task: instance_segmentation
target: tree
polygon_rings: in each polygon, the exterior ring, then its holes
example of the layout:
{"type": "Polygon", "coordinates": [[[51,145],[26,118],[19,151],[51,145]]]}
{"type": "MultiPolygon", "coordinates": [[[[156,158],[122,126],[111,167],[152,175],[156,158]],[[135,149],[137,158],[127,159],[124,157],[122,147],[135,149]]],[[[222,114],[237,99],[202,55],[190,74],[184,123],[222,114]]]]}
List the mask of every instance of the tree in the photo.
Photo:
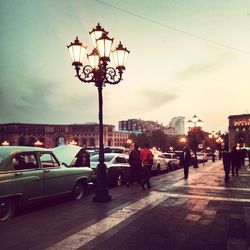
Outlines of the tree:
{"type": "Polygon", "coordinates": [[[161,130],[156,130],[152,132],[151,138],[151,142],[152,146],[154,146],[161,149],[162,151],[166,151],[167,143],[167,137],[165,133],[161,130]]]}

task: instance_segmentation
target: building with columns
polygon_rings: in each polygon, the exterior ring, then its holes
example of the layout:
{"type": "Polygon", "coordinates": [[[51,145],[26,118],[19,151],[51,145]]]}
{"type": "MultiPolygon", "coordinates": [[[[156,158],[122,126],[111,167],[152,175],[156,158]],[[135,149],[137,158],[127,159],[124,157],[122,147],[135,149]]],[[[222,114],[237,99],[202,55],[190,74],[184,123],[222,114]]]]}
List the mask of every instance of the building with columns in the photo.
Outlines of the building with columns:
{"type": "MultiPolygon", "coordinates": [[[[7,123],[5,124],[0,124],[0,145],[17,145],[36,146],[40,146],[48,148],[52,148],[59,145],[68,144],[83,146],[85,145],[89,147],[99,147],[99,126],[97,123],[77,124],[40,124],[18,123],[7,123]]],[[[104,125],[104,146],[124,146],[129,136],[129,133],[120,132],[115,130],[115,125],[104,125]]]]}
{"type": "Polygon", "coordinates": [[[229,121],[229,148],[231,148],[234,146],[246,147],[250,147],[250,114],[244,114],[240,115],[231,115],[228,117],[229,121]]]}

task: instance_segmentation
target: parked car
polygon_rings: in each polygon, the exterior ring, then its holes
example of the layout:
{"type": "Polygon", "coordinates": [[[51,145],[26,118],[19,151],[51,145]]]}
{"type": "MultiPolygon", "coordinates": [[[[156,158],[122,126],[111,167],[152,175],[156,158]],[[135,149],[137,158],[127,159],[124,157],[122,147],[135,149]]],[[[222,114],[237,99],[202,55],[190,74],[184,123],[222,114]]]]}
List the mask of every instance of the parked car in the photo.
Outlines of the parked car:
{"type": "MultiPolygon", "coordinates": [[[[111,187],[115,187],[120,186],[126,183],[129,179],[130,170],[130,166],[128,162],[128,156],[124,154],[114,153],[105,153],[104,155],[105,159],[105,163],[107,167],[107,178],[108,186],[111,187]]],[[[97,177],[97,166],[99,162],[99,155],[95,155],[90,158],[90,167],[92,168],[93,172],[91,176],[91,180],[96,183],[97,177]]]]}
{"type": "Polygon", "coordinates": [[[160,174],[165,171],[166,173],[169,170],[168,161],[165,157],[163,153],[157,150],[151,150],[154,156],[153,160],[153,164],[151,168],[151,170],[153,173],[160,174]]]}
{"type": "Polygon", "coordinates": [[[198,163],[208,162],[206,161],[208,161],[208,157],[206,153],[204,152],[205,153],[201,152],[197,152],[197,159],[198,163]]]}
{"type": "Polygon", "coordinates": [[[71,194],[73,198],[78,199],[82,198],[86,190],[88,180],[92,171],[89,167],[68,167],[67,162],[61,164],[60,162],[52,151],[47,149],[41,148],[17,146],[9,146],[5,147],[0,147],[0,222],[8,219],[13,216],[14,211],[17,206],[42,199],[49,198],[56,196],[71,194]]]}
{"type": "Polygon", "coordinates": [[[165,153],[163,154],[168,162],[169,170],[175,170],[179,168],[180,166],[180,161],[181,160],[177,159],[177,155],[174,153],[165,153]]]}

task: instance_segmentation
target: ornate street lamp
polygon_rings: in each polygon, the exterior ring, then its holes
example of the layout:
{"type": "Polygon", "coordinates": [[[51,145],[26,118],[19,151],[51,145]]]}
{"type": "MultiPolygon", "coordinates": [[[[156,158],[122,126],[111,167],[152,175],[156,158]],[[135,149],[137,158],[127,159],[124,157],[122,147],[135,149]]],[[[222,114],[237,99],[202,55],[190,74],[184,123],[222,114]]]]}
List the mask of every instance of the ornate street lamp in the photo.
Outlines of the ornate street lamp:
{"type": "Polygon", "coordinates": [[[194,168],[198,168],[197,151],[197,141],[196,134],[200,132],[204,124],[202,120],[201,120],[195,115],[190,119],[192,120],[188,120],[187,124],[189,129],[190,134],[193,134],[194,140],[194,149],[195,157],[194,168]]]}
{"type": "Polygon", "coordinates": [[[89,64],[83,65],[83,61],[86,50],[87,47],[81,43],[77,37],[75,41],[68,46],[72,61],[72,65],[75,67],[76,75],[81,82],[90,83],[94,83],[98,90],[99,110],[99,163],[97,167],[97,183],[95,193],[93,200],[95,202],[106,202],[111,200],[111,196],[109,194],[107,186],[106,169],[104,158],[103,131],[103,93],[102,95],[103,88],[107,83],[112,85],[117,84],[122,80],[122,75],[125,68],[128,55],[130,53],[120,42],[117,48],[112,51],[116,68],[108,66],[108,62],[110,61],[110,54],[113,42],[113,37],[112,39],[108,37],[108,32],[103,29],[98,22],[98,24],[90,33],[94,47],[93,51],[87,55],[89,64]]]}
{"type": "Polygon", "coordinates": [[[216,131],[213,131],[208,135],[209,139],[213,140],[212,141],[212,146],[213,144],[212,151],[212,162],[215,162],[215,143],[219,136],[219,135],[214,132],[216,131]]]}

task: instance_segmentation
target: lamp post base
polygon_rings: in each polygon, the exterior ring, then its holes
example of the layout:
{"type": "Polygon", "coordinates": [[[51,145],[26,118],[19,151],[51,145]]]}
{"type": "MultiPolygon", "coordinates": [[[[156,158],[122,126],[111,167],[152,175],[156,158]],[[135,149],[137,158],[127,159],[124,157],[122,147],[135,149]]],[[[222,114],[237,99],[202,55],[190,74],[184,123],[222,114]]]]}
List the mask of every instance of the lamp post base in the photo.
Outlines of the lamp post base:
{"type": "Polygon", "coordinates": [[[109,195],[107,190],[96,190],[95,195],[93,198],[93,202],[98,202],[102,203],[111,201],[112,197],[109,195]]]}

